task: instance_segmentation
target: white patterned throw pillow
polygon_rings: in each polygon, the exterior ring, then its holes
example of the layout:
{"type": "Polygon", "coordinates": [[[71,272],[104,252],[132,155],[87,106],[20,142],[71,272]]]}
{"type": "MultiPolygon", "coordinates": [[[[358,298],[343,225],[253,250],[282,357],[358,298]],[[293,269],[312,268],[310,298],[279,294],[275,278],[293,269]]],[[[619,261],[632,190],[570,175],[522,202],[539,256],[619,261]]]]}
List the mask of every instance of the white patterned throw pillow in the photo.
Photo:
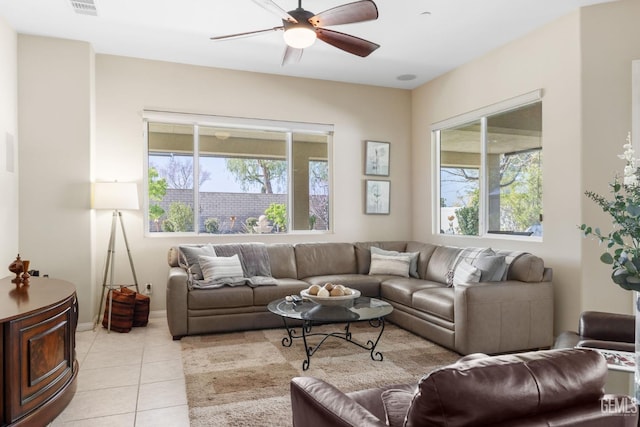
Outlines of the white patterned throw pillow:
{"type": "Polygon", "coordinates": [[[463,260],[464,261],[459,262],[454,271],[453,280],[453,285],[458,285],[466,283],[476,283],[480,281],[481,275],[481,270],[474,266],[463,260]]]}
{"type": "Polygon", "coordinates": [[[218,257],[200,256],[199,259],[200,267],[203,273],[204,280],[208,282],[228,278],[243,278],[243,271],[238,254],[228,257],[218,257]]]}
{"type": "Polygon", "coordinates": [[[405,277],[409,277],[409,271],[411,260],[411,256],[400,256],[396,255],[392,256],[371,253],[371,262],[369,275],[374,275],[378,274],[383,275],[391,275],[405,277]]]}
{"type": "Polygon", "coordinates": [[[409,275],[415,278],[419,278],[418,270],[418,264],[419,252],[402,252],[386,250],[373,246],[370,249],[371,254],[377,254],[389,256],[393,256],[410,257],[410,264],[409,275]]]}

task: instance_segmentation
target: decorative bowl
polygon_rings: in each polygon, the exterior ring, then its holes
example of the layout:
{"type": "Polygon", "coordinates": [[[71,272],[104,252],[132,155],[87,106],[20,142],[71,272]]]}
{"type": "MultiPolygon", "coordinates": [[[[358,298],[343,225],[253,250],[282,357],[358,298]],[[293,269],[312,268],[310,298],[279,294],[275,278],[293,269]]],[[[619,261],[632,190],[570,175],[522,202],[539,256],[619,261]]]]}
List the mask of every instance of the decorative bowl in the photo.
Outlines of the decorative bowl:
{"type": "Polygon", "coordinates": [[[315,303],[322,305],[329,306],[344,305],[348,305],[356,298],[360,297],[361,293],[359,290],[351,289],[353,293],[351,295],[337,296],[321,297],[314,295],[309,294],[307,289],[300,291],[300,296],[304,299],[308,299],[315,303]]]}

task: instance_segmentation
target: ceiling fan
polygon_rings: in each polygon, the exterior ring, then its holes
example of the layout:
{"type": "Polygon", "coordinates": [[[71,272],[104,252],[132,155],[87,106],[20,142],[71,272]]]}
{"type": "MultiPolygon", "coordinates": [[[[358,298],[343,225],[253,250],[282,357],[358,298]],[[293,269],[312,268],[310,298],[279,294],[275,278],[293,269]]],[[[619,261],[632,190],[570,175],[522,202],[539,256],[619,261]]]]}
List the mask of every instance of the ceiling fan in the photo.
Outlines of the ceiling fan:
{"type": "Polygon", "coordinates": [[[283,25],[267,29],[221,36],[211,37],[211,40],[220,41],[253,36],[274,31],[284,31],[284,37],[286,48],[283,56],[282,65],[298,62],[302,56],[303,50],[313,44],[317,38],[333,46],[352,54],[362,57],[367,56],[381,46],[378,44],[347,34],[325,28],[325,26],[348,24],[378,19],[378,10],[376,4],[370,0],[362,0],[335,7],[316,14],[302,8],[302,0],[298,0],[298,8],[287,12],[281,8],[273,0],[251,0],[255,3],[282,19],[283,25]]]}

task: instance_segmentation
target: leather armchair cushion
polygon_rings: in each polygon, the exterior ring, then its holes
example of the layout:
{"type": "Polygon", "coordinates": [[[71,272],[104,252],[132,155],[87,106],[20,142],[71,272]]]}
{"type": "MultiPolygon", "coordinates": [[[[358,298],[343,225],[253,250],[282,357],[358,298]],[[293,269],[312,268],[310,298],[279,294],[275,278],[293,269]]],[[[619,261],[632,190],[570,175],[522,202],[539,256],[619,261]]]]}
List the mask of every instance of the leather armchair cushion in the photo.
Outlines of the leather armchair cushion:
{"type": "Polygon", "coordinates": [[[565,350],[551,350],[543,353],[533,352],[464,361],[434,371],[420,381],[418,391],[407,414],[406,427],[439,426],[492,425],[514,419],[525,418],[533,414],[552,411],[597,400],[602,396],[607,370],[606,362],[596,351],[584,349],[569,349],[565,350]]]}
{"type": "Polygon", "coordinates": [[[413,399],[414,393],[409,391],[397,389],[390,389],[381,393],[381,398],[384,406],[386,422],[390,427],[402,427],[406,418],[406,415],[413,399]]]}

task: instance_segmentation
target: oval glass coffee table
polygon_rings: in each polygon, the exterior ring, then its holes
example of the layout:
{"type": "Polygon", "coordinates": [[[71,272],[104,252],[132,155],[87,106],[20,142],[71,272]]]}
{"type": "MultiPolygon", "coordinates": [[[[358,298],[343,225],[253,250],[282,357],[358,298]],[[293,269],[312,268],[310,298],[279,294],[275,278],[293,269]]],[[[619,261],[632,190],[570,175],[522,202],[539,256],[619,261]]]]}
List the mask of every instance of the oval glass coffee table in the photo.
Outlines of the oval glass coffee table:
{"type": "Polygon", "coordinates": [[[306,357],[302,364],[303,370],[308,370],[310,363],[310,358],[329,337],[335,337],[351,343],[370,352],[371,360],[383,361],[383,355],[375,350],[384,330],[384,317],[392,312],[393,308],[389,303],[375,298],[360,297],[344,305],[334,305],[330,306],[322,305],[306,300],[297,303],[289,302],[284,299],[275,300],[268,304],[268,310],[282,317],[287,334],[282,340],[282,345],[288,347],[292,345],[294,339],[302,339],[304,344],[306,357]],[[349,329],[351,322],[368,321],[373,328],[379,328],[379,333],[375,341],[369,340],[364,344],[353,340],[349,329]],[[346,323],[342,331],[330,332],[312,332],[313,325],[328,324],[332,323],[346,323]],[[287,319],[302,320],[301,334],[287,324],[287,319]],[[311,336],[320,336],[323,338],[314,346],[308,345],[307,338],[311,336]]]}

